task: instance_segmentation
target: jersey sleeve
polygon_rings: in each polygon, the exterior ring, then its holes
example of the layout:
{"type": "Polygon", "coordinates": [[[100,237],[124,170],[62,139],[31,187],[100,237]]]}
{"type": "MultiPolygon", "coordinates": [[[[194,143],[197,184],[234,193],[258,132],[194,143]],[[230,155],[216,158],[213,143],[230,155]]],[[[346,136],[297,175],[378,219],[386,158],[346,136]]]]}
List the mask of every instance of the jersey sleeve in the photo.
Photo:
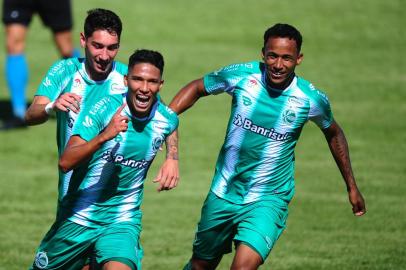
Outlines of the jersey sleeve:
{"type": "Polygon", "coordinates": [[[243,70],[246,64],[234,64],[232,65],[226,66],[220,69],[210,73],[206,74],[203,78],[205,89],[208,94],[214,94],[214,95],[226,92],[230,94],[234,91],[235,87],[246,75],[243,70]]]}
{"type": "Polygon", "coordinates": [[[50,67],[45,77],[44,77],[35,94],[37,96],[43,96],[47,97],[52,101],[56,100],[66,86],[70,78],[67,76],[66,71],[67,66],[71,60],[60,60],[50,67]]]}
{"type": "Polygon", "coordinates": [[[329,100],[326,94],[319,90],[316,89],[312,91],[312,95],[310,97],[310,104],[309,119],[313,122],[321,129],[325,129],[329,127],[332,123],[333,121],[333,116],[329,100]]]}
{"type": "Polygon", "coordinates": [[[109,123],[112,117],[121,104],[118,99],[111,96],[107,96],[98,101],[94,105],[89,107],[86,111],[81,112],[78,119],[76,124],[73,129],[72,136],[76,135],[79,136],[86,141],[89,141],[97,136],[109,123]]]}

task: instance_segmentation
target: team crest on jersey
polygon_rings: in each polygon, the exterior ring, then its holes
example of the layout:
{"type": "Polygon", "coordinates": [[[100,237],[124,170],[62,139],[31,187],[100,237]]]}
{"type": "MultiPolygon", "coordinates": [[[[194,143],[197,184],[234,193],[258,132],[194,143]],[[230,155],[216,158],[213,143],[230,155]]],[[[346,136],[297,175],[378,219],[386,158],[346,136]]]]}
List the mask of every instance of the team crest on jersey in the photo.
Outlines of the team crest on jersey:
{"type": "Polygon", "coordinates": [[[48,265],[49,260],[48,259],[46,252],[38,252],[35,257],[35,266],[40,269],[45,269],[48,265]]]}
{"type": "Polygon", "coordinates": [[[293,110],[289,109],[288,109],[284,111],[282,115],[283,117],[283,121],[288,124],[292,124],[295,120],[296,118],[296,114],[293,110]]]}
{"type": "Polygon", "coordinates": [[[152,146],[154,151],[157,152],[162,144],[164,140],[165,139],[161,136],[159,137],[157,137],[153,139],[152,146]]]}

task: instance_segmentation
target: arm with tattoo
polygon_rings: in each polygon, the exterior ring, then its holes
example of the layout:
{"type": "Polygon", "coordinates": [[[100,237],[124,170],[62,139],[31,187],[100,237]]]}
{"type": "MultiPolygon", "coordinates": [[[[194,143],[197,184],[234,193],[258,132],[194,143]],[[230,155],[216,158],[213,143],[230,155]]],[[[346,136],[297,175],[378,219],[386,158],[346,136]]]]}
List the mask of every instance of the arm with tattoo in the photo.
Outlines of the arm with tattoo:
{"type": "Polygon", "coordinates": [[[352,204],[353,209],[353,213],[358,216],[362,215],[366,212],[364,199],[357,186],[353,173],[350,159],[349,152],[348,144],[343,131],[339,125],[334,121],[329,128],[322,130],[328,143],[331,152],[345,182],[349,196],[350,203],[352,204]]]}

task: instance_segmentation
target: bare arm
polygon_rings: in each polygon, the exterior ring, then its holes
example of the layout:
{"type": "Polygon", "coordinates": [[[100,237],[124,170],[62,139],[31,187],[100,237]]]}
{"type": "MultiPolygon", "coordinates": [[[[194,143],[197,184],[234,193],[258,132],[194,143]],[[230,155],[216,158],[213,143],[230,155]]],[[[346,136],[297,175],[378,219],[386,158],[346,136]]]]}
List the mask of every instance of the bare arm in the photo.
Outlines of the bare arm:
{"type": "Polygon", "coordinates": [[[49,113],[46,109],[47,105],[50,105],[49,110],[69,111],[70,110],[78,114],[80,107],[81,96],[73,93],[65,93],[60,96],[52,104],[48,97],[44,96],[35,96],[32,103],[28,109],[25,115],[25,120],[28,125],[36,125],[41,124],[47,121],[49,117],[49,113]]]}
{"type": "Polygon", "coordinates": [[[166,138],[166,159],[160,168],[156,177],[152,182],[160,182],[156,191],[169,190],[173,188],[176,187],[179,181],[179,176],[178,153],[178,131],[176,130],[166,138]]]}
{"type": "Polygon", "coordinates": [[[178,114],[180,114],[189,108],[201,97],[207,95],[205,89],[203,81],[203,78],[192,81],[180,90],[172,100],[169,106],[170,108],[178,114]]]}
{"type": "Polygon", "coordinates": [[[42,96],[35,96],[32,103],[31,104],[27,110],[25,116],[25,122],[29,125],[34,125],[41,124],[47,121],[49,116],[47,112],[45,110],[46,105],[51,102],[50,101],[48,97],[42,96]]]}
{"type": "Polygon", "coordinates": [[[352,169],[351,164],[349,153],[348,144],[343,131],[339,125],[334,121],[331,126],[323,130],[323,132],[328,143],[331,152],[334,158],[343,178],[345,182],[350,202],[352,206],[353,213],[357,216],[360,216],[366,213],[365,203],[363,198],[356,184],[352,169]]]}
{"type": "Polygon", "coordinates": [[[69,140],[65,149],[62,155],[59,160],[59,167],[63,172],[67,172],[73,169],[88,159],[101,147],[103,143],[113,138],[121,132],[126,131],[128,127],[128,123],[129,119],[125,116],[120,115],[121,112],[125,105],[124,103],[117,111],[112,118],[109,124],[104,130],[104,131],[91,140],[87,141],[83,139],[79,136],[72,136],[69,140]]]}

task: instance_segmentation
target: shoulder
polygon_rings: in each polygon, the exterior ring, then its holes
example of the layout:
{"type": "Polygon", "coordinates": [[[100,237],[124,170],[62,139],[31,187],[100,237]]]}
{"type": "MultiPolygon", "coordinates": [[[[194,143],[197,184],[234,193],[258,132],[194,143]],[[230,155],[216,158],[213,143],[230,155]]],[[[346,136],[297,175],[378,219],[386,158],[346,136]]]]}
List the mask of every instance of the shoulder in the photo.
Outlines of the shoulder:
{"type": "Polygon", "coordinates": [[[121,74],[122,75],[126,75],[128,71],[128,66],[125,64],[118,61],[116,61],[114,62],[115,66],[115,71],[121,74]]]}
{"type": "Polygon", "coordinates": [[[325,92],[317,88],[310,82],[300,77],[297,77],[297,86],[305,95],[307,97],[312,101],[325,103],[329,103],[329,101],[328,97],[325,92]]]}
{"type": "Polygon", "coordinates": [[[78,70],[78,66],[80,66],[80,62],[78,58],[67,58],[69,59],[64,59],[56,61],[50,68],[48,72],[49,77],[50,76],[64,76],[68,73],[73,73],[77,71],[78,70]]]}
{"type": "Polygon", "coordinates": [[[160,115],[170,123],[171,123],[176,126],[177,126],[179,121],[178,116],[175,112],[163,103],[161,101],[157,101],[159,102],[157,110],[158,110],[159,114],[160,115]]]}

